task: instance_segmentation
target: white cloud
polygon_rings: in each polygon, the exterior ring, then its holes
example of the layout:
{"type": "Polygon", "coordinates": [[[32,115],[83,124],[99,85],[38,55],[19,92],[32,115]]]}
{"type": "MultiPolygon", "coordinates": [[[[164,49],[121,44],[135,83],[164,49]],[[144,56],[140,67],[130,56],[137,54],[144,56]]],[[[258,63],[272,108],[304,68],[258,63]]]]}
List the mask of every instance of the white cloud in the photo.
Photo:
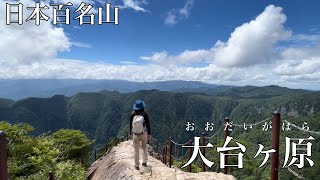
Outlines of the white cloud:
{"type": "Polygon", "coordinates": [[[222,66],[247,66],[261,63],[265,63],[271,60],[273,56],[274,50],[274,45],[280,41],[289,38],[291,34],[291,32],[285,29],[284,24],[286,21],[286,16],[282,12],[282,8],[271,5],[266,7],[263,13],[256,17],[256,19],[242,25],[238,27],[232,32],[231,36],[226,43],[221,42],[217,42],[215,46],[216,51],[214,58],[214,62],[222,66]]]}
{"type": "MultiPolygon", "coordinates": [[[[270,5],[258,16],[253,20],[238,27],[232,32],[227,42],[218,41],[212,48],[206,50],[204,49],[192,51],[187,50],[176,56],[164,52],[156,53],[149,57],[144,56],[142,59],[151,61],[162,64],[171,63],[189,64],[193,62],[207,62],[209,61],[220,66],[233,67],[242,67],[269,62],[274,56],[274,45],[282,40],[286,40],[291,36],[291,32],[285,29],[284,24],[286,21],[286,17],[282,12],[282,8],[270,5]]],[[[175,14],[172,13],[168,21],[173,24],[177,22],[177,18],[175,14]]],[[[187,17],[189,13],[185,13],[187,17]]]]}
{"type": "MultiPolygon", "coordinates": [[[[315,58],[305,59],[301,61],[297,61],[291,60],[293,61],[287,61],[283,62],[276,67],[274,71],[276,74],[281,75],[309,75],[316,74],[320,73],[320,56],[319,56],[315,58]]],[[[320,76],[318,76],[318,80],[320,81],[320,76]]]]}
{"type": "Polygon", "coordinates": [[[179,9],[179,14],[184,17],[187,18],[189,17],[191,9],[193,8],[194,0],[187,0],[183,8],[179,9]]]}
{"type": "Polygon", "coordinates": [[[244,85],[248,84],[255,85],[265,85],[274,84],[284,86],[297,88],[320,89],[320,83],[314,83],[319,81],[319,72],[313,71],[316,73],[303,76],[301,74],[294,77],[278,74],[273,72],[275,66],[269,65],[253,66],[245,68],[239,68],[235,67],[231,68],[217,66],[212,64],[205,67],[190,67],[170,65],[171,66],[165,66],[152,64],[146,65],[136,65],[132,64],[120,65],[116,65],[104,63],[90,62],[67,59],[57,59],[45,61],[37,62],[30,64],[21,64],[14,66],[4,66],[0,64],[0,78],[46,78],[69,79],[120,79],[134,81],[152,81],[175,80],[195,80],[210,83],[223,84],[244,85]],[[136,73],[138,70],[145,73],[136,73]]]}
{"type": "Polygon", "coordinates": [[[306,41],[310,43],[319,43],[320,41],[320,35],[316,35],[300,34],[295,34],[297,35],[293,35],[290,39],[290,40],[299,42],[304,41],[306,41]]]}
{"type": "Polygon", "coordinates": [[[314,33],[315,33],[319,34],[320,30],[319,32],[320,28],[320,24],[315,24],[311,26],[310,25],[309,32],[314,33]]]}
{"type": "MultiPolygon", "coordinates": [[[[319,85],[314,85],[316,84],[320,84],[320,42],[317,35],[296,35],[292,39],[298,43],[292,47],[288,47],[281,52],[281,59],[275,65],[273,72],[275,75],[279,76],[284,80],[288,82],[307,83],[305,82],[314,83],[310,88],[313,89],[319,85]],[[300,45],[301,41],[309,41],[305,44],[300,45]]],[[[302,88],[306,87],[300,86],[302,88]]]]}
{"type": "MultiPolygon", "coordinates": [[[[218,41],[211,49],[186,50],[177,55],[172,55],[165,51],[155,53],[150,56],[144,56],[140,58],[157,64],[170,66],[183,64],[183,65],[201,62],[209,63],[207,67],[203,68],[184,69],[181,74],[191,73],[197,80],[206,81],[210,79],[218,79],[218,82],[222,82],[242,85],[247,84],[259,85],[274,84],[298,88],[320,89],[320,73],[320,35],[296,34],[292,36],[291,31],[285,29],[286,15],[282,13],[282,8],[271,5],[265,8],[263,12],[253,20],[238,27],[231,34],[227,42],[218,41]],[[282,40],[286,45],[283,47],[277,46],[282,40]]],[[[171,20],[174,24],[178,20],[173,16],[171,20]]]]}
{"type": "Polygon", "coordinates": [[[137,62],[127,61],[120,61],[121,64],[133,65],[137,65],[137,62]]]}
{"type": "MultiPolygon", "coordinates": [[[[67,59],[56,59],[56,53],[63,51],[68,51],[72,45],[89,47],[90,45],[78,42],[72,42],[61,28],[53,27],[51,22],[42,21],[40,26],[35,26],[33,22],[27,22],[23,25],[0,26],[0,69],[0,78],[33,78],[86,79],[120,79],[136,81],[179,80],[196,80],[211,83],[241,85],[249,84],[254,85],[263,85],[274,84],[297,88],[320,89],[320,58],[319,43],[316,36],[301,35],[291,38],[287,41],[313,41],[313,46],[295,46],[282,50],[278,60],[270,64],[270,59],[264,60],[256,59],[266,53],[266,57],[271,57],[276,43],[289,37],[290,32],[285,29],[283,25],[286,19],[280,8],[270,6],[255,19],[236,28],[227,42],[219,42],[210,49],[186,50],[177,55],[172,55],[165,51],[156,53],[148,57],[140,57],[151,64],[139,65],[129,61],[122,61],[120,65],[95,62],[90,62],[67,59]],[[194,67],[186,65],[205,61],[208,65],[204,67],[194,67]],[[224,52],[226,56],[221,56],[222,60],[217,60],[219,53],[224,52]],[[135,73],[137,70],[145,73],[135,73]]],[[[32,0],[22,0],[26,4],[35,5],[32,0]]],[[[5,9],[1,9],[0,17],[4,17],[5,9]]],[[[1,8],[5,7],[5,1],[0,1],[1,8]]],[[[5,24],[5,18],[0,18],[0,23],[5,24]]]]}
{"type": "Polygon", "coordinates": [[[194,2],[194,0],[186,0],[186,2],[183,8],[177,9],[173,9],[169,10],[166,14],[166,16],[164,20],[164,24],[169,25],[171,26],[176,24],[180,21],[183,20],[188,19],[192,8],[193,8],[194,2]]]}
{"type": "Polygon", "coordinates": [[[86,48],[90,48],[93,46],[90,44],[79,42],[72,42],[73,47],[74,46],[86,48]]]}
{"type": "Polygon", "coordinates": [[[177,16],[175,10],[172,10],[168,11],[166,16],[164,20],[164,23],[167,25],[173,25],[177,24],[178,20],[177,21],[177,16]]]}
{"type": "Polygon", "coordinates": [[[281,56],[283,60],[298,60],[311,58],[316,57],[320,57],[320,44],[316,45],[310,47],[308,46],[290,47],[285,49],[281,52],[281,56]]]}
{"type": "Polygon", "coordinates": [[[280,55],[282,60],[290,60],[288,61],[296,60],[300,61],[303,59],[310,59],[318,57],[320,57],[320,35],[304,34],[295,34],[290,38],[288,39],[289,45],[287,43],[286,47],[281,47],[281,50],[280,55]]]}
{"type": "MultiPolygon", "coordinates": [[[[50,22],[42,21],[40,26],[36,26],[34,21],[30,21],[26,22],[22,25],[13,24],[9,25],[4,25],[6,24],[5,20],[6,4],[5,6],[6,1],[0,1],[0,9],[0,25],[1,23],[0,30],[0,52],[1,56],[0,59],[0,63],[11,65],[19,63],[20,64],[31,63],[36,61],[40,61],[46,59],[54,58],[58,52],[63,51],[68,51],[71,45],[69,38],[65,34],[63,29],[58,27],[53,27],[51,20],[48,21],[50,22]]],[[[28,0],[21,0],[25,7],[31,7],[35,6],[34,1],[28,0]]],[[[43,1],[41,5],[45,4],[43,1]]]]}
{"type": "MultiPolygon", "coordinates": [[[[55,58],[58,52],[69,51],[71,46],[75,46],[88,48],[92,45],[76,41],[72,43],[71,39],[65,33],[63,28],[52,25],[52,16],[49,15],[50,18],[49,21],[41,21],[41,25],[36,26],[34,21],[30,21],[26,22],[24,18],[23,25],[14,24],[6,25],[5,19],[6,5],[4,4],[9,1],[1,1],[0,4],[1,11],[0,12],[0,22],[1,26],[0,27],[0,54],[2,54],[0,58],[0,63],[8,66],[12,66],[18,64],[31,64],[35,62],[42,61],[55,58]]],[[[35,2],[31,0],[23,0],[19,2],[24,3],[24,7],[35,7],[35,2]]],[[[95,2],[89,0],[81,1],[76,1],[71,1],[74,5],[82,2],[93,3],[95,2]]],[[[66,3],[69,1],[59,0],[55,0],[54,3],[66,3]]],[[[49,5],[49,1],[42,1],[40,6],[49,5]]],[[[50,10],[47,12],[43,10],[46,14],[49,14],[50,10]]]]}
{"type": "Polygon", "coordinates": [[[311,32],[317,32],[319,28],[315,27],[311,28],[308,30],[311,32]]]}
{"type": "Polygon", "coordinates": [[[147,12],[149,11],[142,7],[142,6],[147,4],[149,3],[145,0],[122,0],[123,3],[124,4],[118,7],[123,8],[133,9],[135,11],[140,12],[138,11],[143,12],[147,12]]]}
{"type": "Polygon", "coordinates": [[[213,58],[212,55],[213,54],[211,50],[200,49],[194,51],[186,50],[180,54],[176,56],[170,55],[165,51],[159,53],[155,53],[151,56],[145,56],[139,57],[143,60],[150,61],[154,63],[165,65],[172,64],[191,64],[193,63],[206,61],[208,62],[213,58]]]}
{"type": "Polygon", "coordinates": [[[199,68],[193,67],[179,67],[174,65],[164,66],[152,64],[146,65],[133,65],[129,64],[125,65],[116,65],[104,63],[91,62],[67,59],[56,59],[46,61],[36,62],[29,64],[21,64],[14,66],[0,66],[3,71],[1,71],[0,78],[60,78],[64,79],[68,78],[75,79],[122,79],[136,81],[174,80],[190,80],[213,81],[217,82],[238,80],[246,78],[249,72],[245,73],[240,78],[237,74],[242,71],[239,67],[232,70],[226,68],[222,68],[214,65],[210,65],[206,67],[199,68]],[[137,69],[145,73],[136,73],[137,69]]]}

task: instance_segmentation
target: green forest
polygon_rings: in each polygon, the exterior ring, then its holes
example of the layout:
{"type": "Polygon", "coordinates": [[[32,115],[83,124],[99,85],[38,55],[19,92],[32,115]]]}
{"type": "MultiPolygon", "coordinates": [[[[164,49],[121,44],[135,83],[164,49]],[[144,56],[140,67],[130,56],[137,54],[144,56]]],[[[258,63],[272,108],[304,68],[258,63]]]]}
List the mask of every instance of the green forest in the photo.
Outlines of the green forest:
{"type": "Polygon", "coordinates": [[[8,140],[8,168],[9,178],[19,180],[28,179],[33,180],[48,179],[49,172],[54,172],[54,174],[57,179],[72,180],[82,180],[86,178],[86,170],[89,161],[88,157],[90,146],[93,142],[87,138],[85,134],[78,130],[62,129],[51,134],[42,134],[38,136],[33,136],[29,134],[35,129],[28,124],[22,123],[14,125],[4,122],[0,122],[0,129],[5,132],[8,140]]]}
{"type": "MultiPolygon", "coordinates": [[[[79,177],[84,176],[89,160],[90,148],[99,147],[110,141],[114,137],[126,135],[129,130],[129,117],[133,102],[137,99],[143,99],[146,104],[146,109],[150,117],[152,136],[162,143],[167,141],[169,137],[180,143],[185,143],[204,132],[208,138],[219,130],[223,123],[223,118],[228,117],[234,124],[255,123],[271,117],[274,111],[279,111],[283,120],[286,120],[298,126],[306,122],[312,131],[320,131],[320,92],[290,89],[276,86],[258,87],[248,86],[223,89],[200,88],[192,90],[186,89],[175,92],[152,90],[144,90],[131,93],[121,93],[114,91],[106,91],[81,93],[68,97],[61,95],[56,95],[50,98],[28,98],[17,101],[6,99],[0,99],[0,122],[0,130],[5,130],[10,141],[9,152],[9,160],[10,176],[18,179],[22,178],[35,179],[42,176],[53,170],[60,178],[69,173],[79,177]],[[186,131],[187,121],[195,124],[195,131],[186,131]],[[214,123],[213,131],[204,131],[206,122],[214,123]]],[[[263,154],[254,159],[259,144],[265,145],[265,150],[271,149],[271,130],[262,131],[262,123],[246,131],[240,127],[234,127],[231,135],[234,139],[231,144],[238,142],[246,146],[243,169],[230,168],[230,173],[238,179],[268,179],[270,175],[270,160],[263,167],[258,168],[264,158],[263,154]]],[[[319,135],[307,133],[292,127],[290,131],[281,131],[280,138],[280,162],[283,163],[285,150],[285,137],[296,138],[308,138],[311,134],[315,139],[312,143],[312,160],[316,163],[311,168],[306,160],[305,167],[299,170],[295,165],[290,168],[307,179],[319,179],[320,146],[319,135]]],[[[207,150],[206,157],[215,163],[212,167],[206,170],[211,171],[219,171],[219,154],[215,149],[224,145],[223,131],[219,132],[207,142],[213,143],[214,148],[207,150]]],[[[280,179],[296,179],[296,177],[285,168],[280,168],[280,179]]],[[[186,150],[178,150],[177,156],[187,161],[186,150]]],[[[194,172],[200,171],[200,161],[198,156],[198,163],[194,164],[194,172]]],[[[231,163],[237,160],[231,158],[231,163]]],[[[174,162],[178,165],[182,162],[174,162]]]]}

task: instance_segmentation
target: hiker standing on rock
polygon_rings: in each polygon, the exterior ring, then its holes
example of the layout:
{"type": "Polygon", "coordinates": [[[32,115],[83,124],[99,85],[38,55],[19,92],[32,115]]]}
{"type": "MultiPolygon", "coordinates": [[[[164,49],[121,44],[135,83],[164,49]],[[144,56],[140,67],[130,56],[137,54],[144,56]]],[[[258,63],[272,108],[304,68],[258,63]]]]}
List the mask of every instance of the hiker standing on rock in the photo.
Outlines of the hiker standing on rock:
{"type": "Polygon", "coordinates": [[[148,155],[147,152],[147,143],[151,136],[150,124],[148,114],[144,111],[145,105],[145,104],[142,100],[138,100],[134,103],[133,108],[133,110],[130,116],[130,134],[132,134],[133,139],[134,153],[135,169],[139,171],[139,149],[140,143],[141,141],[143,152],[143,161],[142,166],[147,166],[148,155]]]}

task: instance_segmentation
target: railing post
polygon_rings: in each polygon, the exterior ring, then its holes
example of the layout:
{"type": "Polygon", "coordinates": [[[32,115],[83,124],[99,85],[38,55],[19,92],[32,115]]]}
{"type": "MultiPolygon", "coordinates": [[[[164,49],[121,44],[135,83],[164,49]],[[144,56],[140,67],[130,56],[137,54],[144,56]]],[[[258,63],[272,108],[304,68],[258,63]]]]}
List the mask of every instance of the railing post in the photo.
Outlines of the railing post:
{"type": "MultiPolygon", "coordinates": [[[[189,143],[190,147],[189,148],[189,159],[191,159],[192,155],[192,146],[191,148],[192,144],[192,142],[190,139],[189,143]]],[[[188,168],[188,171],[191,172],[192,172],[192,164],[191,162],[188,168]]]]}
{"type": "Polygon", "coordinates": [[[53,172],[49,172],[49,180],[54,180],[54,176],[53,172]]]}
{"type": "Polygon", "coordinates": [[[165,163],[167,166],[167,143],[165,143],[165,163]]]}
{"type": "MultiPolygon", "coordinates": [[[[225,127],[224,136],[225,142],[226,140],[226,139],[229,134],[229,128],[228,130],[229,126],[229,119],[227,116],[224,121],[225,126],[224,129],[225,127]]],[[[228,155],[225,155],[224,158],[225,165],[223,171],[224,174],[228,174],[228,166],[226,166],[228,163],[228,155]]],[[[228,151],[226,151],[225,154],[228,154],[228,151]]]]}
{"type": "Polygon", "coordinates": [[[164,163],[164,146],[163,144],[162,151],[162,163],[164,163]]]}
{"type": "MultiPolygon", "coordinates": [[[[205,134],[203,131],[201,136],[202,140],[202,146],[206,146],[205,143],[205,134]]],[[[205,164],[206,163],[202,162],[202,171],[205,172],[205,164]]],[[[205,147],[202,147],[202,153],[205,158],[205,147]]]]}
{"type": "Polygon", "coordinates": [[[274,151],[276,152],[272,153],[272,157],[271,174],[271,180],[278,180],[279,162],[279,145],[280,127],[280,113],[276,111],[273,113],[272,122],[272,149],[276,150],[274,151]]]}
{"type": "Polygon", "coordinates": [[[97,160],[97,153],[96,149],[94,149],[94,153],[95,161],[97,160]]]}
{"type": "Polygon", "coordinates": [[[0,180],[6,180],[8,179],[7,162],[7,142],[5,133],[2,131],[0,131],[0,180]]]}
{"type": "Polygon", "coordinates": [[[170,142],[169,147],[169,152],[170,150],[169,154],[170,152],[169,161],[169,166],[171,169],[172,161],[172,145],[171,136],[170,139],[169,144],[170,142]]]}

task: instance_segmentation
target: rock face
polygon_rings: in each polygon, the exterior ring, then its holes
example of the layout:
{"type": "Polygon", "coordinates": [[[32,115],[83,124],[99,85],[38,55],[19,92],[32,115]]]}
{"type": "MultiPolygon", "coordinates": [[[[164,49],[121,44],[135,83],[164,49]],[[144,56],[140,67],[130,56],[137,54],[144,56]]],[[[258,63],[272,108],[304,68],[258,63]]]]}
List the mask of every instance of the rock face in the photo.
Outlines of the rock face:
{"type": "MultiPolygon", "coordinates": [[[[88,173],[88,179],[93,180],[116,180],[120,179],[137,180],[191,180],[195,179],[206,180],[236,180],[233,176],[220,173],[209,172],[193,173],[184,172],[178,169],[170,168],[155,158],[150,156],[148,158],[148,167],[140,166],[140,170],[134,170],[133,150],[132,141],[126,141],[121,143],[117,146],[112,148],[105,156],[95,162],[90,169],[88,173]]],[[[142,149],[140,149],[140,163],[142,160],[142,149]]]]}

